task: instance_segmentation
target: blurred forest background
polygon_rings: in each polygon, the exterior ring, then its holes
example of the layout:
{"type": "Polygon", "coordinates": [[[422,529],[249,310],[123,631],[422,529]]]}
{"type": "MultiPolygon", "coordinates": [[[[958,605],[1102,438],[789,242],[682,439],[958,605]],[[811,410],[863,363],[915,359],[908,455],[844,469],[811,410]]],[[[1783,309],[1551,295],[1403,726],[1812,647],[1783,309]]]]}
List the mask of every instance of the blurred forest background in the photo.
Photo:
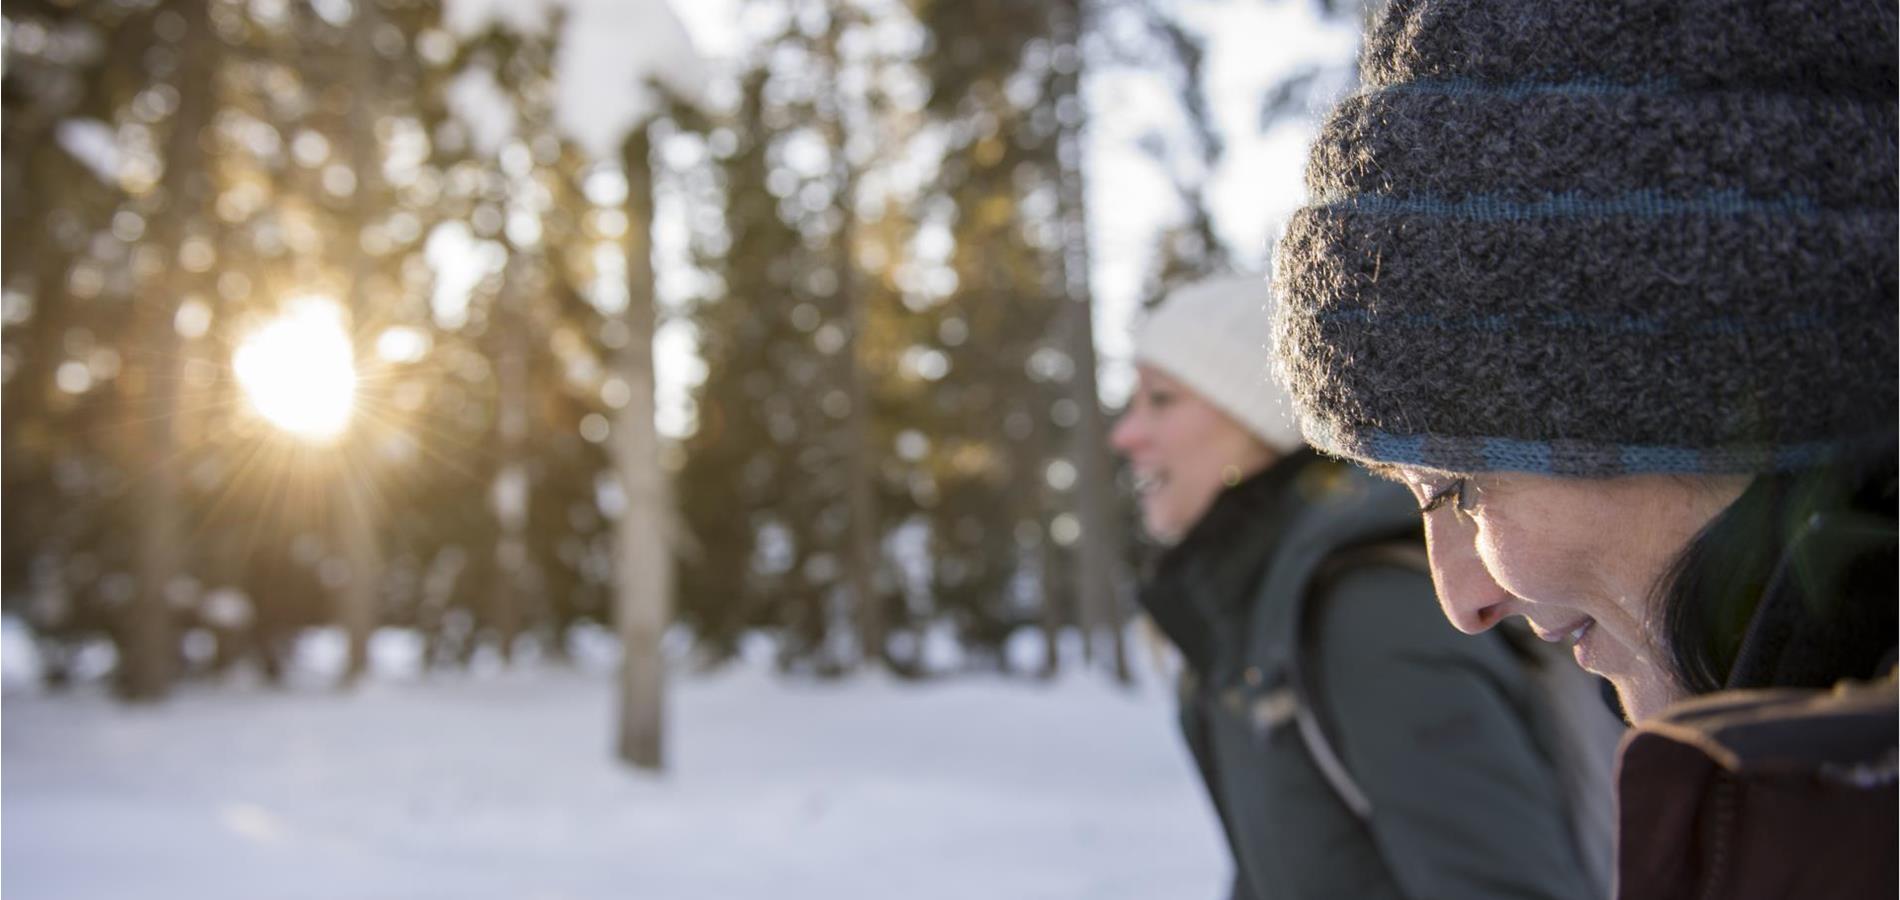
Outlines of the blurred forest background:
{"type": "MultiPolygon", "coordinates": [[[[4,608],[29,629],[49,684],[110,677],[125,698],[155,700],[178,682],[246,668],[278,681],[295,646],[313,630],[342,635],[343,680],[361,676],[376,642],[403,641],[425,669],[559,662],[591,645],[625,646],[633,692],[656,696],[661,658],[712,668],[742,653],[767,656],[781,672],[823,678],[876,667],[912,679],[979,669],[1035,677],[1080,664],[1126,678],[1133,570],[1141,555],[1126,484],[1107,454],[1097,329],[1099,224],[1119,199],[1086,165],[1085,143],[1104,112],[1083,102],[1087,79],[1121,68],[1160,76],[1180,131],[1138,139],[1176,194],[1128,294],[1151,300],[1177,282],[1220,270],[1262,271],[1266,246],[1235,246],[1215,229],[1207,180],[1225,153],[1209,104],[1202,35],[1163,0],[742,0],[745,52],[720,67],[698,58],[661,0],[603,4],[641,39],[605,50],[631,60],[615,83],[595,85],[620,111],[578,115],[561,99],[577,77],[568,47],[594,38],[559,5],[387,0],[6,0],[3,170],[4,608]],[[342,390],[348,420],[321,415],[342,390]],[[319,351],[344,334],[340,367],[319,351]],[[288,380],[288,402],[259,392],[288,380]]],[[[1308,114],[1347,87],[1346,59],[1256,87],[1256,128],[1308,114]]],[[[1356,26],[1358,4],[1305,4],[1314,16],[1356,26]]]]}

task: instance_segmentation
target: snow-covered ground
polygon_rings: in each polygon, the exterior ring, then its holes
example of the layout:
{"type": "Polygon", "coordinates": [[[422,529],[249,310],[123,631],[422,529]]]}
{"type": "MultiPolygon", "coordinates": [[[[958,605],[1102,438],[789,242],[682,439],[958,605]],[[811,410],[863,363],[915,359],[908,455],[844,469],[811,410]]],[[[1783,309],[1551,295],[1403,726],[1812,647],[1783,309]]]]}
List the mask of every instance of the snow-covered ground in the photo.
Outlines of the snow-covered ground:
{"type": "Polygon", "coordinates": [[[58,698],[11,689],[4,700],[0,888],[7,900],[335,898],[826,898],[1090,898],[1215,898],[1228,874],[1220,837],[1173,727],[1168,690],[1153,676],[1132,693],[1080,674],[1044,685],[973,676],[917,687],[869,677],[833,685],[788,682],[747,667],[679,682],[671,699],[672,769],[663,776],[640,775],[610,761],[611,679],[597,672],[558,670],[374,681],[350,696],[315,688],[191,687],[158,708],[126,709],[91,688],[58,698]]]}

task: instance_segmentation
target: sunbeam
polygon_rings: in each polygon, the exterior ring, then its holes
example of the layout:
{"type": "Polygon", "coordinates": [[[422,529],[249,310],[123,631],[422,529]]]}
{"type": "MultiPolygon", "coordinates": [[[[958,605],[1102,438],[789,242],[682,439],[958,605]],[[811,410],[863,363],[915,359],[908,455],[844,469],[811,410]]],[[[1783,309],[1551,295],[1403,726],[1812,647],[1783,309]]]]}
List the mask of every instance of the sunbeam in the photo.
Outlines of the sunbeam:
{"type": "Polygon", "coordinates": [[[289,432],[314,442],[328,442],[337,438],[349,423],[356,392],[357,380],[350,337],[344,327],[341,309],[331,300],[313,297],[293,301],[284,313],[244,339],[233,356],[233,371],[253,407],[267,420],[289,432]]]}

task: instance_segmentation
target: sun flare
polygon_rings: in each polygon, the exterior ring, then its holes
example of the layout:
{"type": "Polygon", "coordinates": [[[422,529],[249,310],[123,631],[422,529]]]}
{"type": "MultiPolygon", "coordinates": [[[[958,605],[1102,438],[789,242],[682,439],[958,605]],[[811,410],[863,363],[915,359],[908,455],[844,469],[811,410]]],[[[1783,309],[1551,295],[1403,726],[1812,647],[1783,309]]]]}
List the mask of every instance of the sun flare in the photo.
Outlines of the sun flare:
{"type": "Polygon", "coordinates": [[[321,298],[306,298],[291,302],[283,313],[245,338],[234,353],[232,364],[238,382],[255,410],[275,425],[302,438],[321,442],[335,439],[349,423],[357,384],[351,341],[343,323],[343,311],[332,301],[321,298]]]}

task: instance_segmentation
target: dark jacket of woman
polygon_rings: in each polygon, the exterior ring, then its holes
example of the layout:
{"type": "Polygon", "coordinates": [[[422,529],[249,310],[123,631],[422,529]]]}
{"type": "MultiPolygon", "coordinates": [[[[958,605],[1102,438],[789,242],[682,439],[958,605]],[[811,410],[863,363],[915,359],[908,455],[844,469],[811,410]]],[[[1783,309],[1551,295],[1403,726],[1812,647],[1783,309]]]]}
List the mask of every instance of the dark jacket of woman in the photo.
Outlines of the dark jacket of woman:
{"type": "Polygon", "coordinates": [[[1537,699],[1509,643],[1501,635],[1465,636],[1452,629],[1437,608],[1429,577],[1413,565],[1366,560],[1328,575],[1324,570],[1352,548],[1416,535],[1417,508],[1403,489],[1307,451],[1287,459],[1220,495],[1186,537],[1163,555],[1141,598],[1145,608],[1183,656],[1181,723],[1234,855],[1234,898],[1587,898],[1604,894],[1580,857],[1549,746],[1552,738],[1530,724],[1537,699]],[[1334,740],[1337,759],[1318,760],[1299,732],[1302,695],[1334,740]],[[1369,815],[1362,817],[1340,796],[1324,769],[1343,765],[1363,792],[1369,815]],[[1324,594],[1304,602],[1312,584],[1324,594]]]}

